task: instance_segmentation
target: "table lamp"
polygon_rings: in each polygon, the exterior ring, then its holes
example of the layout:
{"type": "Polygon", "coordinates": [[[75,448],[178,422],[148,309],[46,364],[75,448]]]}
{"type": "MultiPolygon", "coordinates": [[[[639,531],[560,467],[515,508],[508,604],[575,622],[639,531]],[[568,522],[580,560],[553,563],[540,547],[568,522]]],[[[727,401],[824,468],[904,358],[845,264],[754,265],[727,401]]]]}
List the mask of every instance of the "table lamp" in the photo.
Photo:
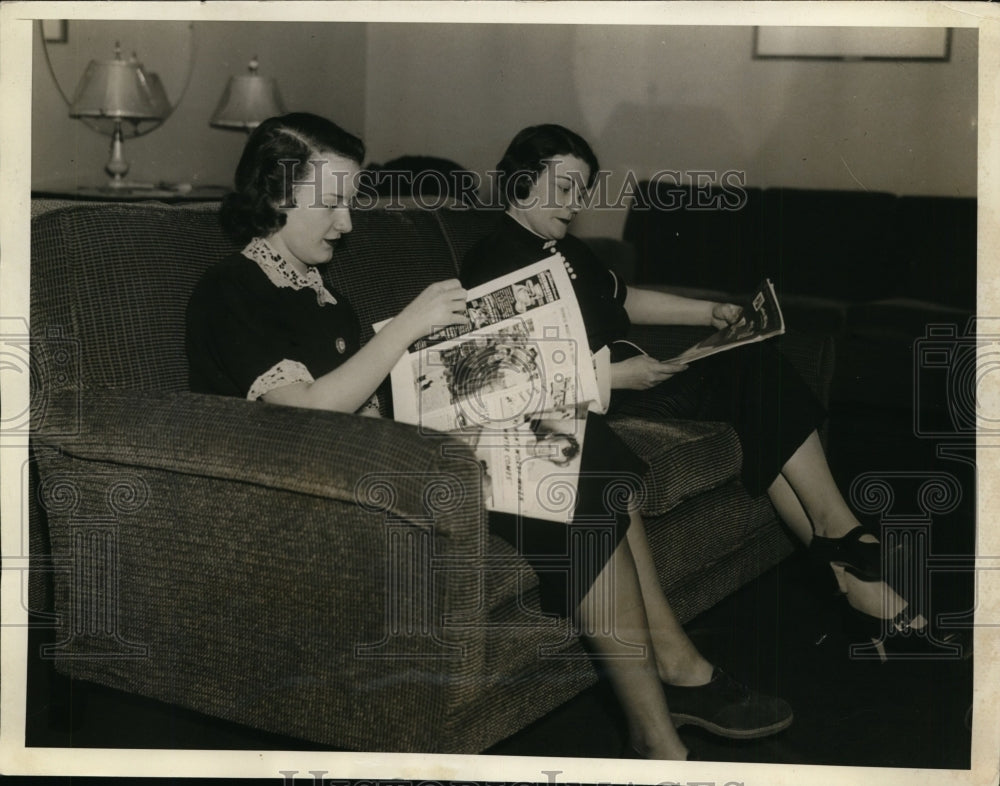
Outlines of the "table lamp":
{"type": "Polygon", "coordinates": [[[158,74],[151,72],[146,72],[147,82],[151,96],[153,100],[154,109],[159,119],[164,119],[173,111],[168,97],[158,74]]]}
{"type": "Polygon", "coordinates": [[[109,160],[105,168],[111,177],[108,185],[113,188],[121,188],[127,186],[124,176],[129,171],[129,162],[124,158],[123,145],[122,122],[126,120],[137,123],[146,120],[160,120],[163,116],[163,109],[157,102],[165,99],[165,93],[160,100],[152,91],[148,78],[141,65],[136,60],[128,61],[122,60],[120,46],[116,44],[114,60],[101,61],[93,60],[89,63],[79,83],[68,113],[72,118],[89,118],[110,119],[114,121],[114,127],[109,160]]]}
{"type": "Polygon", "coordinates": [[[249,133],[265,119],[286,113],[276,82],[273,78],[260,76],[257,72],[260,64],[255,56],[249,63],[247,74],[230,77],[221,99],[210,121],[210,125],[217,128],[240,129],[249,133]]]}

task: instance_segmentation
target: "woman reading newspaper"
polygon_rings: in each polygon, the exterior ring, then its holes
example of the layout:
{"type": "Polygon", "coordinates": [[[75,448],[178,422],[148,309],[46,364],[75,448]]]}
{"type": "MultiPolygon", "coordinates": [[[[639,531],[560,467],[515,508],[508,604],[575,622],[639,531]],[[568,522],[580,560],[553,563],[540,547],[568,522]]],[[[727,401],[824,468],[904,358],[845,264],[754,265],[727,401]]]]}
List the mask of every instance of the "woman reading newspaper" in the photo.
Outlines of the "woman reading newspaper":
{"type": "Polygon", "coordinates": [[[497,167],[499,192],[507,211],[498,230],[470,249],[463,262],[461,280],[469,288],[558,252],[571,274],[592,350],[610,346],[610,414],[726,421],[735,427],[743,452],[742,480],[751,495],[767,493],[783,521],[808,547],[817,564],[830,566],[856,620],[860,620],[884,658],[885,631],[919,630],[928,623],[921,615],[911,614],[908,603],[881,579],[880,542],[861,527],[834,483],[816,430],[825,416],[822,406],[772,342],[750,343],[686,365],[650,357],[627,340],[630,324],[708,325],[722,329],[740,322],[743,310],[738,305],[693,299],[626,285],[581,242],[567,232],[581,205],[581,189],[593,187],[599,164],[589,144],[576,133],[557,125],[538,125],[517,133],[497,167]]]}
{"type": "MultiPolygon", "coordinates": [[[[187,346],[192,390],[286,405],[371,414],[371,396],[408,346],[438,326],[467,323],[465,291],[456,279],[431,285],[363,346],[359,346],[359,323],[344,297],[325,288],[316,266],[332,261],[336,240],[352,228],[350,207],[364,153],[363,142],[323,118],[299,113],[266,120],[250,135],[235,174],[236,191],[223,202],[222,223],[246,247],[208,272],[198,284],[189,303],[187,346]]],[[[583,470],[576,519],[568,523],[522,521],[523,541],[515,535],[513,517],[490,514],[490,530],[513,543],[533,565],[538,565],[543,608],[574,618],[598,655],[630,654],[634,657],[603,660],[628,720],[631,747],[638,756],[683,760],[689,753],[677,734],[672,716],[736,738],[762,736],[786,728],[793,718],[786,702],[750,691],[707,662],[684,633],[660,591],[639,516],[634,512],[620,514],[611,554],[570,560],[568,577],[543,570],[539,562],[565,551],[566,527],[586,527],[587,514],[604,514],[603,489],[593,478],[643,472],[644,466],[613,434],[600,416],[589,417],[586,426],[583,470]],[[642,644],[645,657],[634,658],[635,644],[642,644]]],[[[572,441],[555,439],[555,450],[573,452],[572,441]]]]}

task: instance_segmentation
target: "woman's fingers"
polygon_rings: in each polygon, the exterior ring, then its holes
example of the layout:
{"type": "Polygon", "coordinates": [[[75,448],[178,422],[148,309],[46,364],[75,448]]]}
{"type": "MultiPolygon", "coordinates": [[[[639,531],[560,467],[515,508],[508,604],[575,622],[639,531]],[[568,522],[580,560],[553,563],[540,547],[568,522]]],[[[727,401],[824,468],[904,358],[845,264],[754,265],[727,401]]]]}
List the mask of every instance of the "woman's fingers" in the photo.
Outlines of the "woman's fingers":
{"type": "Polygon", "coordinates": [[[466,291],[458,279],[448,279],[430,284],[406,307],[400,315],[411,331],[412,340],[425,336],[440,328],[455,324],[468,325],[469,319],[466,310],[466,291]]]}
{"type": "Polygon", "coordinates": [[[647,358],[650,362],[647,369],[648,376],[647,383],[644,387],[651,387],[661,383],[688,368],[685,364],[674,363],[669,361],[658,361],[651,358],[647,358]]]}
{"type": "Polygon", "coordinates": [[[469,324],[466,300],[467,293],[458,279],[449,279],[430,285],[436,290],[436,294],[439,299],[439,304],[445,311],[444,316],[449,320],[447,324],[469,324]]]}
{"type": "Polygon", "coordinates": [[[625,386],[637,389],[646,389],[661,383],[675,374],[685,369],[686,365],[668,362],[662,362],[648,356],[640,355],[622,362],[628,367],[628,381],[625,386]]]}
{"type": "Polygon", "coordinates": [[[743,310],[741,306],[735,304],[719,302],[712,305],[711,314],[711,325],[717,329],[721,329],[734,324],[740,320],[743,310]]]}
{"type": "Polygon", "coordinates": [[[466,299],[467,293],[458,279],[449,279],[431,285],[450,308],[453,313],[465,313],[466,309],[466,299]]]}
{"type": "Polygon", "coordinates": [[[646,355],[641,355],[611,364],[612,374],[612,387],[642,390],[653,387],[665,381],[674,375],[688,369],[686,364],[657,360],[646,355]]]}
{"type": "Polygon", "coordinates": [[[713,310],[713,317],[724,324],[731,325],[737,322],[742,316],[743,312],[743,308],[738,305],[730,303],[718,303],[713,310]]]}

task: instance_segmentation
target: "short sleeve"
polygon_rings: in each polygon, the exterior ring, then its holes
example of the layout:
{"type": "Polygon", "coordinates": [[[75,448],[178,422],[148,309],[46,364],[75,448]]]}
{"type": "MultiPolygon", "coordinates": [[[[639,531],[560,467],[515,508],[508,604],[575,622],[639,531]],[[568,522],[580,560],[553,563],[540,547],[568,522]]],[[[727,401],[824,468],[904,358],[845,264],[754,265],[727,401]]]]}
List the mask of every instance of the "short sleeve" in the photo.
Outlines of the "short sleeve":
{"type": "Polygon", "coordinates": [[[256,378],[246,396],[248,400],[258,400],[269,391],[292,384],[305,382],[310,384],[315,379],[304,364],[294,360],[284,359],[256,378]]]}
{"type": "Polygon", "coordinates": [[[611,291],[612,299],[620,306],[624,306],[628,291],[628,287],[614,271],[608,269],[607,271],[612,280],[612,287],[611,291]]]}

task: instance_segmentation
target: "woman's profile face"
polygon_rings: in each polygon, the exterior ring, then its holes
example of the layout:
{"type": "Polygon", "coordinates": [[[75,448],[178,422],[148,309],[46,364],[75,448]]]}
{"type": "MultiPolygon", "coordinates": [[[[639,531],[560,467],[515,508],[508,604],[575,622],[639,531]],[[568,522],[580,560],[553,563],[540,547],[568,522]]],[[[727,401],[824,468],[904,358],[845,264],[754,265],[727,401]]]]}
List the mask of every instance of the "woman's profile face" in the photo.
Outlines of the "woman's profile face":
{"type": "Polygon", "coordinates": [[[526,198],[512,203],[508,211],[525,226],[537,235],[547,240],[559,240],[565,236],[571,222],[582,206],[582,191],[590,176],[590,169],[586,162],[573,155],[559,155],[550,159],[531,187],[526,198]]]}
{"type": "Polygon", "coordinates": [[[290,263],[305,272],[306,267],[327,262],[332,258],[334,241],[352,230],[350,211],[351,201],[356,194],[359,165],[352,159],[327,151],[313,158],[308,166],[301,168],[303,174],[294,188],[293,197],[294,207],[282,209],[286,216],[286,223],[268,238],[277,251],[290,263]]]}

